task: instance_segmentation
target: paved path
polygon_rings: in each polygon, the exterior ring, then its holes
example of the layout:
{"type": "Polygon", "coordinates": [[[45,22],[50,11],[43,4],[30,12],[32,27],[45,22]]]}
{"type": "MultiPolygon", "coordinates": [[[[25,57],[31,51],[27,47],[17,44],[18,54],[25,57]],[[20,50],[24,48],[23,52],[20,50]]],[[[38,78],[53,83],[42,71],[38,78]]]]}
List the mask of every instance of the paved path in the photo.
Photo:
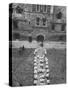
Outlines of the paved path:
{"type": "MultiPolygon", "coordinates": [[[[36,42],[38,41],[32,41],[32,43],[30,43],[27,41],[12,41],[12,44],[13,48],[19,48],[23,46],[26,48],[37,48],[39,43],[36,42]]],[[[66,43],[64,42],[57,42],[53,41],[55,42],[51,41],[46,41],[48,42],[44,42],[44,48],[48,49],[52,48],[59,49],[65,49],[66,47],[66,43]]]]}

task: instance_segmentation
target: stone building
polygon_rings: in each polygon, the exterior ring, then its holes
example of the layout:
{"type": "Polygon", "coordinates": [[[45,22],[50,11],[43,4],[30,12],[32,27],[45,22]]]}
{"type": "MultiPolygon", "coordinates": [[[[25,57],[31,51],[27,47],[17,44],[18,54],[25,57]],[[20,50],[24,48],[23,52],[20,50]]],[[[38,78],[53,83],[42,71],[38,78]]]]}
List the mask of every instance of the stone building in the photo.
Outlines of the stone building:
{"type": "Polygon", "coordinates": [[[64,41],[66,40],[65,36],[66,38],[66,7],[62,6],[56,6],[46,5],[30,4],[13,4],[12,9],[13,9],[12,16],[12,38],[13,40],[17,39],[21,40],[28,39],[28,37],[32,37],[32,39],[37,39],[38,36],[42,37],[41,36],[45,39],[43,40],[49,40],[54,41],[52,40],[56,41],[60,40],[64,41]]]}

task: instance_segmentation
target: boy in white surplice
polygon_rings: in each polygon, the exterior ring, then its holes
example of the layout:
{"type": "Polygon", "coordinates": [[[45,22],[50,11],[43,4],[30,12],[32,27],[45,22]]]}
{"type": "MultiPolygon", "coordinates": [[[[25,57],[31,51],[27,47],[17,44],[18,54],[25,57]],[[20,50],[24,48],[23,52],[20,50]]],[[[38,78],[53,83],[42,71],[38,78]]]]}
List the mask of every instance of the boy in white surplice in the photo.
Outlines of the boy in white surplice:
{"type": "Polygon", "coordinates": [[[49,71],[48,58],[46,56],[47,53],[45,48],[43,47],[43,43],[41,43],[40,46],[35,49],[34,54],[35,55],[34,60],[34,85],[45,85],[50,84],[49,75],[49,71]]]}

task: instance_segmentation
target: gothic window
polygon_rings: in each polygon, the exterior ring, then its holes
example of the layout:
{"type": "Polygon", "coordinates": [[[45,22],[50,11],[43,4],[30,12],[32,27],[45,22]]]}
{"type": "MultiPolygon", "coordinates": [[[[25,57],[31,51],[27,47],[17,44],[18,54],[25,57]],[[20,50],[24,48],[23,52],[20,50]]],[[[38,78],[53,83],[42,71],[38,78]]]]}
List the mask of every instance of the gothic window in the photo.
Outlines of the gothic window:
{"type": "Polygon", "coordinates": [[[36,19],[36,24],[39,25],[40,19],[38,16],[36,19]]]}
{"type": "Polygon", "coordinates": [[[32,12],[36,12],[36,5],[34,3],[32,6],[32,12]]]}
{"type": "Polygon", "coordinates": [[[40,5],[40,12],[43,12],[43,5],[40,5]]]}
{"type": "Polygon", "coordinates": [[[36,7],[36,11],[39,12],[40,12],[40,5],[37,5],[36,7]]]}
{"type": "Polygon", "coordinates": [[[44,25],[46,25],[46,18],[42,18],[43,24],[44,25]]]}
{"type": "Polygon", "coordinates": [[[47,10],[47,8],[45,4],[44,6],[44,12],[48,11],[47,10]]]}
{"type": "Polygon", "coordinates": [[[53,11],[50,5],[48,5],[46,9],[46,11],[49,15],[52,11],[53,14],[53,11]]]}
{"type": "Polygon", "coordinates": [[[21,14],[23,11],[23,9],[19,6],[17,6],[16,9],[16,13],[21,14]]]}
{"type": "Polygon", "coordinates": [[[56,16],[57,19],[61,19],[62,17],[62,13],[60,11],[56,16]]]}

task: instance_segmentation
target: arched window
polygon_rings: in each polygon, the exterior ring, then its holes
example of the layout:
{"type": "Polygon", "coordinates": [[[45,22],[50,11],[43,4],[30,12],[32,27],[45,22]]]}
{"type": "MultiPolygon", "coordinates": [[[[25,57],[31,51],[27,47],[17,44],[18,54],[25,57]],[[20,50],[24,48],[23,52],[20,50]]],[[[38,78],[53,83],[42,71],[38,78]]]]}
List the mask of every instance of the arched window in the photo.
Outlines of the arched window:
{"type": "Polygon", "coordinates": [[[16,9],[16,13],[17,13],[21,14],[23,11],[23,9],[19,6],[17,6],[16,9]]]}
{"type": "Polygon", "coordinates": [[[60,12],[56,14],[57,19],[61,19],[62,17],[62,13],[60,12]]]}
{"type": "Polygon", "coordinates": [[[43,24],[44,25],[46,25],[46,18],[42,18],[43,24]]]}
{"type": "Polygon", "coordinates": [[[43,5],[40,5],[40,12],[43,12],[43,5]]]}
{"type": "Polygon", "coordinates": [[[38,16],[36,19],[36,24],[39,25],[40,19],[38,16]]]}
{"type": "Polygon", "coordinates": [[[48,11],[47,10],[47,8],[45,4],[44,6],[44,12],[48,11]]]}
{"type": "Polygon", "coordinates": [[[36,5],[36,11],[39,12],[40,12],[40,5],[36,5]]]}

